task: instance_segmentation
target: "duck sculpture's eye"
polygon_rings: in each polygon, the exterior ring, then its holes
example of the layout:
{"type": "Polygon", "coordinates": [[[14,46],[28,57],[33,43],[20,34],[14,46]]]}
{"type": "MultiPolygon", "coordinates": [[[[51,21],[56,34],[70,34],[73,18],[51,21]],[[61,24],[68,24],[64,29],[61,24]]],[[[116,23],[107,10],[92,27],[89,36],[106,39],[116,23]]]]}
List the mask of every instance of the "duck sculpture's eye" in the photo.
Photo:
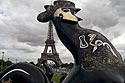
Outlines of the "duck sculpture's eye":
{"type": "Polygon", "coordinates": [[[70,9],[62,9],[63,12],[70,12],[70,9]]]}
{"type": "Polygon", "coordinates": [[[60,13],[59,16],[61,18],[63,18],[63,14],[60,13]]]}

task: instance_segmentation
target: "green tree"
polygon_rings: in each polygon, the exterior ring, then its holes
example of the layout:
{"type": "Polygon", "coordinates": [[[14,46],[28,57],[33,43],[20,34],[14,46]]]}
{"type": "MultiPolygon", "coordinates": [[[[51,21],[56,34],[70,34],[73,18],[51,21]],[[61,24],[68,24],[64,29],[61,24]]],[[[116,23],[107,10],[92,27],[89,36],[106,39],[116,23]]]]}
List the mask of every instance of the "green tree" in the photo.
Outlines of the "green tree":
{"type": "Polygon", "coordinates": [[[13,64],[11,61],[6,61],[5,64],[5,66],[9,66],[13,64]]]}
{"type": "Polygon", "coordinates": [[[72,68],[74,65],[74,63],[64,63],[60,66],[62,67],[69,68],[67,69],[72,69],[72,68]]]}
{"type": "Polygon", "coordinates": [[[0,71],[3,71],[4,70],[9,66],[13,64],[11,61],[8,61],[0,60],[0,71]]]}

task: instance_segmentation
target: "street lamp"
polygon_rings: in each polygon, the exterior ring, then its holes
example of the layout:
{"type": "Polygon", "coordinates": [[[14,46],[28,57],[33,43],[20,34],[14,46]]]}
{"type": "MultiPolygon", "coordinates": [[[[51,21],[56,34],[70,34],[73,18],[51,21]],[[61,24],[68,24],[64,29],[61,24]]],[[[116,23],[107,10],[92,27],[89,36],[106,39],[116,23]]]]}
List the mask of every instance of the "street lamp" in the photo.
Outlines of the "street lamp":
{"type": "Polygon", "coordinates": [[[4,53],[6,52],[2,52],[2,58],[1,69],[1,73],[3,69],[4,57],[4,53]]]}
{"type": "Polygon", "coordinates": [[[17,60],[16,58],[16,62],[17,64],[17,60]]]}

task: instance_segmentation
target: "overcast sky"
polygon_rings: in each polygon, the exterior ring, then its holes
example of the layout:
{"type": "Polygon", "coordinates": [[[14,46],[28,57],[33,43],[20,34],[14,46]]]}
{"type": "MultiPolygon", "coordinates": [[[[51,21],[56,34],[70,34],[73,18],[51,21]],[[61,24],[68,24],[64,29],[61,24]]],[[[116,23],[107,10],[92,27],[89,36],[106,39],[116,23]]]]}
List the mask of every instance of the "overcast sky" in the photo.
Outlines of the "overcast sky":
{"type": "MultiPolygon", "coordinates": [[[[44,46],[45,45],[44,41],[46,40],[47,36],[48,23],[39,23],[36,19],[37,15],[42,11],[44,11],[43,5],[47,4],[51,4],[51,0],[0,0],[0,59],[2,55],[1,52],[4,51],[5,55],[4,59],[6,59],[10,58],[10,60],[14,61],[18,60],[18,62],[29,61],[27,62],[33,61],[36,63],[38,58],[40,58],[40,53],[43,52],[44,46]]],[[[88,28],[96,30],[104,34],[113,44],[121,54],[124,58],[125,56],[125,0],[69,0],[76,3],[76,7],[78,7],[82,9],[78,14],[79,17],[83,18],[83,21],[80,22],[80,25],[85,28],[88,28]]],[[[58,38],[55,31],[54,32],[54,36],[55,38],[57,51],[60,55],[61,60],[64,62],[72,62],[73,60],[72,56],[69,51],[65,48],[58,38]]]]}

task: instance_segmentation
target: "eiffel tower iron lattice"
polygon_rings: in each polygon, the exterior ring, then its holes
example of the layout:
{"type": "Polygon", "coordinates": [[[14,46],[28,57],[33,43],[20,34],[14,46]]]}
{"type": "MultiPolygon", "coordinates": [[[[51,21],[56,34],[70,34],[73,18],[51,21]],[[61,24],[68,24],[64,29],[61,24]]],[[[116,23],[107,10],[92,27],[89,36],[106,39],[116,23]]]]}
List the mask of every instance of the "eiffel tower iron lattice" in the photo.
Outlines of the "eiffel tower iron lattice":
{"type": "Polygon", "coordinates": [[[39,66],[44,62],[42,61],[49,60],[54,61],[57,66],[60,66],[62,63],[61,58],[60,60],[59,55],[56,50],[54,38],[53,33],[53,25],[52,21],[49,21],[49,25],[48,30],[47,40],[45,42],[46,45],[45,46],[43,53],[41,53],[41,58],[38,59],[38,64],[39,66]]]}

